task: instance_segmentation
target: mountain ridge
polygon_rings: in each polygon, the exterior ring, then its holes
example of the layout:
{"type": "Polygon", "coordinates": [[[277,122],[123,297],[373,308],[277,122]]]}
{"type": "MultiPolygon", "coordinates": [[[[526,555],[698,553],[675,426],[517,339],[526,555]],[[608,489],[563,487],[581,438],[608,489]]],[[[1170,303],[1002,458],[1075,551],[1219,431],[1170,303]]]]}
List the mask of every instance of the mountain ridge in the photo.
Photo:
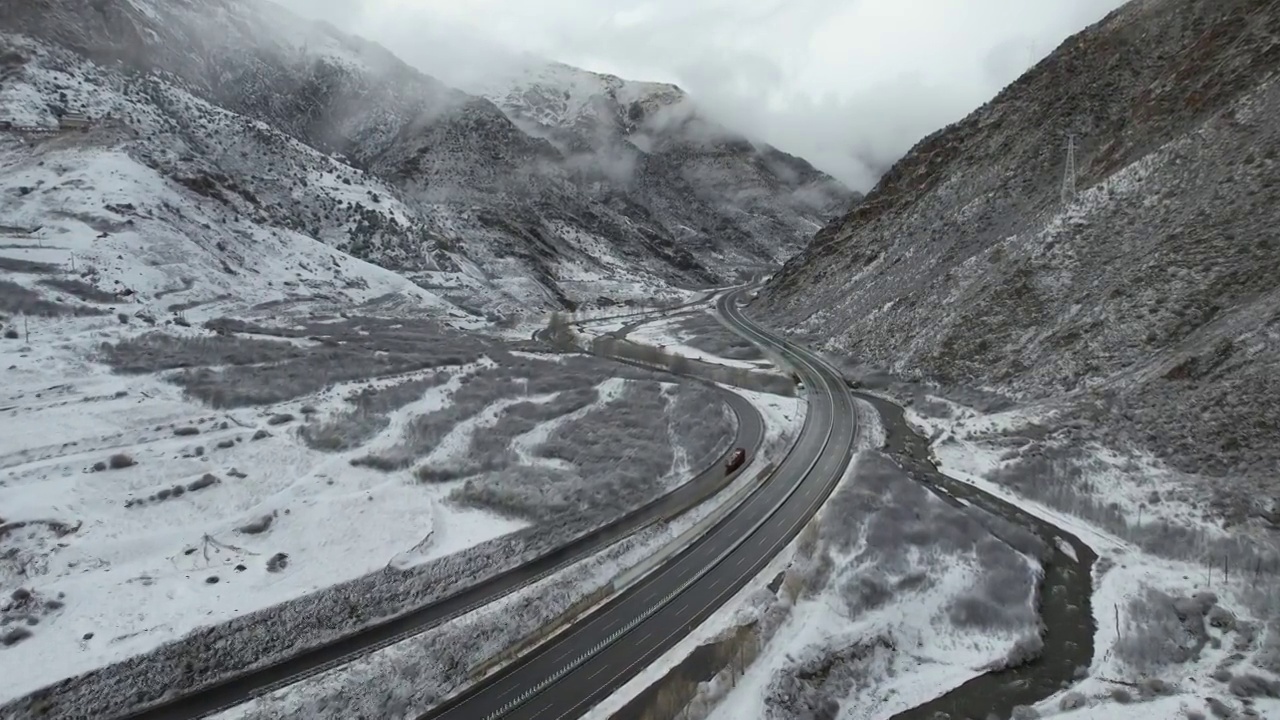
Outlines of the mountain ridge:
{"type": "Polygon", "coordinates": [[[1280,199],[1277,124],[1270,120],[1279,100],[1280,19],[1263,0],[1177,2],[1145,0],[1129,3],[1063,43],[1055,52],[968,117],[925,138],[887,173],[861,204],[828,225],[770,281],[759,308],[776,326],[795,328],[834,353],[911,380],[996,391],[1024,402],[1067,402],[1099,426],[1090,440],[1127,450],[1151,452],[1181,472],[1199,477],[1197,492],[1231,497],[1223,502],[1266,514],[1267,464],[1280,461],[1270,437],[1280,430],[1260,397],[1280,391],[1279,243],[1272,220],[1280,199]],[[1061,194],[1068,133],[1076,137],[1077,191],[1064,206],[1061,194]],[[1187,419],[1182,404],[1194,400],[1207,410],[1187,419]]]}
{"type": "MultiPolygon", "coordinates": [[[[260,136],[259,121],[308,147],[292,149],[277,140],[262,142],[263,160],[257,164],[234,161],[232,143],[211,135],[197,118],[170,117],[134,137],[137,155],[155,158],[149,146],[169,143],[173,122],[185,127],[179,158],[191,157],[205,177],[226,176],[258,197],[278,197],[264,221],[286,225],[433,287],[451,286],[451,300],[496,311],[532,306],[569,307],[604,296],[617,300],[666,294],[675,288],[724,282],[742,268],[777,263],[800,246],[809,232],[855,196],[821,172],[805,176],[794,169],[812,166],[765,146],[720,143],[715,137],[737,135],[706,122],[711,140],[649,127],[658,142],[641,149],[616,133],[579,137],[576,155],[554,142],[573,130],[547,126],[533,135],[514,109],[445,85],[404,63],[378,45],[343,34],[330,26],[300,20],[274,4],[257,0],[209,0],[157,3],[150,0],[76,0],[65,2],[7,0],[0,5],[16,34],[10,43],[66,49],[90,62],[89,71],[120,88],[153,87],[93,101],[89,90],[67,100],[128,125],[141,114],[154,114],[157,94],[182,92],[246,118],[233,134],[260,136]],[[350,167],[342,182],[383,181],[365,193],[395,200],[396,211],[364,201],[337,203],[297,183],[301,168],[326,165],[324,155],[350,167]],[[282,165],[269,173],[258,172],[262,165],[282,165]],[[626,152],[620,165],[613,151],[626,152]]],[[[67,89],[30,85],[46,104],[67,89]]],[[[166,103],[159,114],[184,112],[184,103],[166,103]]]]}

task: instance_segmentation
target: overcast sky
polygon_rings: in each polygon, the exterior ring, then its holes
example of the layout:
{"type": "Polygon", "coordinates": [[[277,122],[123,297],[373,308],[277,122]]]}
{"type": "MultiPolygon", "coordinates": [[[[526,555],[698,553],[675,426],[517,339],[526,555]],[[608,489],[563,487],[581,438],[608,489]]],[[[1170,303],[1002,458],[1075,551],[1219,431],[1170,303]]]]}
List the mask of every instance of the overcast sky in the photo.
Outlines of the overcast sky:
{"type": "Polygon", "coordinates": [[[297,12],[321,18],[383,44],[405,60],[449,83],[460,84],[527,53],[630,79],[674,82],[686,90],[711,114],[729,126],[805,158],[859,190],[868,190],[880,173],[924,135],[968,114],[1069,36],[1122,4],[1124,0],[279,0],[297,12]]]}

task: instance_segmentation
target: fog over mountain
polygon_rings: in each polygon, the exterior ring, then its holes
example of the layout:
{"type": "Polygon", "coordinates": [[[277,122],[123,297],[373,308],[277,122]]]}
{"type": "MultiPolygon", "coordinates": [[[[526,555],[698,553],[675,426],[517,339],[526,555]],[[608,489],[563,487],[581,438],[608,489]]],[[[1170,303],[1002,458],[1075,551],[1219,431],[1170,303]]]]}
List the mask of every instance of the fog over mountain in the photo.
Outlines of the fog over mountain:
{"type": "Polygon", "coordinates": [[[975,109],[1070,35],[1121,4],[1120,0],[977,0],[961,3],[938,0],[796,0],[711,1],[693,4],[674,0],[557,0],[535,3],[501,0],[461,3],[442,0],[284,0],[295,11],[329,21],[384,44],[403,59],[450,84],[464,86],[493,71],[503,72],[526,61],[524,53],[626,78],[674,83],[698,99],[700,107],[718,121],[804,158],[862,193],[920,138],[975,109]]]}

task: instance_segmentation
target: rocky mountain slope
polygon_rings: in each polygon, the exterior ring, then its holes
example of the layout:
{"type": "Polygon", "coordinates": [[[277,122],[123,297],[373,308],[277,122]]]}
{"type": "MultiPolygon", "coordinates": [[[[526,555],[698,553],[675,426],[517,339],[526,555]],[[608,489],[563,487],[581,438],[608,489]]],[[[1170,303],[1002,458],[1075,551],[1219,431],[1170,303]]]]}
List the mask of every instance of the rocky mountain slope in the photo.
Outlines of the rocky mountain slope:
{"type": "Polygon", "coordinates": [[[1273,488],[1280,461],[1280,420],[1274,401],[1280,394],[1280,119],[1280,11],[1268,0],[1134,0],[1076,36],[970,116],[924,139],[881,180],[861,205],[829,224],[771,282],[756,312],[822,341],[833,354],[915,380],[990,389],[1021,400],[1067,399],[1090,438],[1108,447],[1154,453],[1225,507],[1280,524],[1273,488]],[[1061,192],[1069,133],[1077,138],[1078,192],[1064,204],[1061,192]]]}
{"type": "Polygon", "coordinates": [[[520,307],[570,305],[605,295],[653,295],[669,284],[717,283],[741,267],[781,261],[813,228],[847,206],[853,194],[804,162],[698,119],[684,95],[673,88],[601,79],[601,93],[587,94],[595,114],[531,119],[536,94],[577,97],[555,83],[588,76],[569,68],[526,88],[524,105],[492,102],[445,86],[373,44],[298,18],[263,0],[1,0],[7,70],[0,91],[0,119],[49,126],[65,110],[86,112],[97,126],[81,143],[117,150],[191,190],[193,203],[212,203],[230,216],[262,227],[287,228],[406,275],[463,306],[500,312],[520,307]],[[686,109],[678,122],[669,121],[672,107],[686,109]],[[620,101],[610,88],[628,88],[620,101]]]}
{"type": "Polygon", "coordinates": [[[563,155],[566,170],[606,204],[621,191],[655,212],[686,246],[701,254],[727,251],[737,262],[781,262],[796,252],[822,223],[846,210],[858,196],[802,159],[747,139],[702,114],[692,99],[675,85],[629,81],[556,63],[531,67],[466,88],[492,100],[521,128],[552,143],[563,155]]]}

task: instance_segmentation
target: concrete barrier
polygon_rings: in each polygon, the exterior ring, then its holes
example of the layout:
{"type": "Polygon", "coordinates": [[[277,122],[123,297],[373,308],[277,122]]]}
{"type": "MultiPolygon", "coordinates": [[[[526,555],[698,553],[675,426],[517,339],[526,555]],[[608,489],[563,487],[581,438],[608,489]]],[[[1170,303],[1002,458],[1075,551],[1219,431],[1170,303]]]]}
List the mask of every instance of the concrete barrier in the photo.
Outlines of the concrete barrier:
{"type": "MultiPolygon", "coordinates": [[[[614,597],[658,568],[664,562],[685,549],[736,508],[768,479],[776,469],[777,463],[769,462],[750,482],[701,520],[662,547],[659,551],[634,567],[619,573],[608,583],[579,600],[540,628],[522,638],[504,650],[477,664],[468,671],[468,685],[474,684],[549,641],[571,626],[574,621],[614,597]]],[[[723,483],[718,484],[706,497],[714,496],[731,484],[746,468],[727,474],[723,483]]],[[[663,521],[669,521],[693,508],[689,507],[675,511],[663,521]]]]}
{"type": "Polygon", "coordinates": [[[632,568],[624,571],[614,578],[611,584],[615,594],[621,592],[645,577],[667,560],[684,550],[735,509],[764,483],[776,468],[776,463],[769,462],[756,477],[706,516],[664,546],[660,550],[632,568]]]}
{"type": "Polygon", "coordinates": [[[542,644],[570,626],[574,620],[611,596],[614,592],[610,584],[606,584],[575,602],[541,628],[529,634],[504,650],[477,664],[468,671],[469,682],[473,684],[534,648],[542,644]]]}
{"type": "MultiPolygon", "coordinates": [[[[468,671],[468,686],[473,685],[552,639],[570,627],[574,621],[618,595],[656,570],[665,562],[689,547],[719,522],[735,510],[767,481],[777,469],[777,462],[769,461],[754,478],[704,517],[636,566],[620,572],[607,584],[578,600],[553,619],[500,652],[477,664],[468,671]]],[[[678,508],[661,518],[665,522],[669,522],[723,491],[748,468],[744,467],[729,474],[695,502],[682,508],[678,508]]],[[[623,352],[612,355],[614,359],[639,365],[647,364],[637,358],[627,358],[623,352]]],[[[791,452],[798,436],[777,439],[787,444],[784,456],[791,452]]],[[[777,353],[775,363],[791,372],[793,367],[777,353]]],[[[665,367],[654,367],[659,370],[669,370],[665,367]]],[[[776,354],[764,349],[771,357],[776,354]]],[[[762,453],[770,449],[761,447],[762,453]]]]}

